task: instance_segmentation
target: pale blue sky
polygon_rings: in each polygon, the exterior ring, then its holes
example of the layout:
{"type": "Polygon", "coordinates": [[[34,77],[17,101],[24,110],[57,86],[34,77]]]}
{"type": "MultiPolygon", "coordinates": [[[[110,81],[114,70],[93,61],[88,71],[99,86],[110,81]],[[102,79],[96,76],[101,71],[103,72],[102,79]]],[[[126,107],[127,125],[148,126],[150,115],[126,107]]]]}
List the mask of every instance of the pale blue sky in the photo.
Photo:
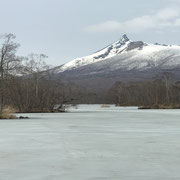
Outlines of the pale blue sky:
{"type": "Polygon", "coordinates": [[[14,33],[17,37],[17,41],[21,44],[21,48],[19,50],[19,54],[24,55],[28,54],[32,52],[37,53],[44,53],[49,56],[47,63],[54,65],[60,65],[73,59],[74,58],[84,56],[92,53],[100,49],[121,37],[125,33],[133,40],[141,40],[154,43],[155,42],[173,44],[180,44],[180,0],[125,0],[47,0],[0,0],[1,9],[0,14],[0,20],[1,24],[0,33],[14,33]]]}

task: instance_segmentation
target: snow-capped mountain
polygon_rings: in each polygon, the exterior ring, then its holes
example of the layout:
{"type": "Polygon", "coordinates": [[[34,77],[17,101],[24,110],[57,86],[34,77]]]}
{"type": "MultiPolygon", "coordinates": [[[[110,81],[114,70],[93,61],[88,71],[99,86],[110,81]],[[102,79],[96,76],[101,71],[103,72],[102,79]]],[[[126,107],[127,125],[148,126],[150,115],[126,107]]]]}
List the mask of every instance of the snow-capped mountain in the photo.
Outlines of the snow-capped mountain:
{"type": "Polygon", "coordinates": [[[91,71],[87,70],[87,73],[93,74],[102,72],[119,70],[124,71],[135,70],[142,71],[155,68],[162,69],[170,69],[177,68],[180,64],[180,46],[172,45],[162,45],[157,43],[151,44],[145,43],[141,41],[132,41],[124,34],[121,39],[108,46],[101,50],[95,53],[85,57],[75,59],[61,66],[54,68],[54,73],[61,73],[69,71],[79,70],[84,68],[87,69],[91,69],[91,71]]]}
{"type": "Polygon", "coordinates": [[[160,76],[165,72],[171,72],[176,79],[176,80],[180,80],[180,46],[174,45],[162,45],[157,43],[153,44],[146,43],[142,41],[132,41],[124,34],[121,39],[115,42],[101,50],[95,53],[85,57],[75,59],[65,64],[55,68],[51,70],[56,78],[66,81],[74,82],[88,88],[95,89],[101,92],[107,90],[117,81],[138,81],[151,79],[155,77],[160,76]]]}

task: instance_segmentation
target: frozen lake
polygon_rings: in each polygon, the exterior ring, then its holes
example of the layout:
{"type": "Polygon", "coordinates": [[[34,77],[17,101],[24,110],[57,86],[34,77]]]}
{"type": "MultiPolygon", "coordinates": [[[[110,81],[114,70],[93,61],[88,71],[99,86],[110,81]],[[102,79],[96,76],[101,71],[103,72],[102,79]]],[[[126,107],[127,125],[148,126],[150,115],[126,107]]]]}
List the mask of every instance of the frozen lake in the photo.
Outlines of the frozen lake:
{"type": "Polygon", "coordinates": [[[113,107],[107,108],[103,108],[99,105],[83,105],[76,109],[70,109],[70,113],[50,114],[27,114],[31,118],[27,120],[0,120],[0,180],[180,180],[180,110],[137,110],[137,108],[119,108],[113,107]]]}

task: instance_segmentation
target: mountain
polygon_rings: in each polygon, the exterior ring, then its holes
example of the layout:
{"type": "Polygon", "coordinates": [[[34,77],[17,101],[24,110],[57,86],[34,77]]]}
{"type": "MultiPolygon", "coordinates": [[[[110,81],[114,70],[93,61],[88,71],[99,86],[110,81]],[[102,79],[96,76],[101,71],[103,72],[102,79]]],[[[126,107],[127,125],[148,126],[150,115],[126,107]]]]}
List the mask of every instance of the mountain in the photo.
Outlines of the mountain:
{"type": "Polygon", "coordinates": [[[119,40],[97,52],[85,57],[75,59],[67,63],[57,67],[51,70],[56,74],[56,77],[62,77],[67,80],[83,84],[86,86],[92,86],[92,87],[101,85],[101,87],[107,87],[111,86],[114,82],[119,80],[124,81],[131,81],[149,79],[163,72],[172,72],[178,78],[180,74],[180,46],[174,45],[162,45],[157,43],[153,44],[146,43],[142,41],[132,41],[126,36],[128,35],[124,35],[119,40]]]}

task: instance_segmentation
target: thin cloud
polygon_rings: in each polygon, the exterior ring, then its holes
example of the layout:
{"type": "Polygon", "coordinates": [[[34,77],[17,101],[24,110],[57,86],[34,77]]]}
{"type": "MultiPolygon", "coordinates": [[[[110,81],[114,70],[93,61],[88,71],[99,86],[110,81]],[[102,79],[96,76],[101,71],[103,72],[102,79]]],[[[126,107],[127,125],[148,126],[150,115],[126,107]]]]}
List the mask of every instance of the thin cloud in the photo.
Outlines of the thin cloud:
{"type": "Polygon", "coordinates": [[[175,26],[180,26],[180,18],[178,19],[176,19],[175,24],[174,22],[175,26]]]}
{"type": "Polygon", "coordinates": [[[132,32],[141,32],[148,29],[155,29],[159,30],[168,27],[176,27],[180,26],[180,9],[172,8],[168,8],[160,10],[154,14],[141,16],[142,17],[137,17],[133,19],[124,22],[112,21],[108,21],[93,25],[88,26],[86,29],[86,31],[91,32],[114,32],[119,31],[131,33],[132,32]]]}

